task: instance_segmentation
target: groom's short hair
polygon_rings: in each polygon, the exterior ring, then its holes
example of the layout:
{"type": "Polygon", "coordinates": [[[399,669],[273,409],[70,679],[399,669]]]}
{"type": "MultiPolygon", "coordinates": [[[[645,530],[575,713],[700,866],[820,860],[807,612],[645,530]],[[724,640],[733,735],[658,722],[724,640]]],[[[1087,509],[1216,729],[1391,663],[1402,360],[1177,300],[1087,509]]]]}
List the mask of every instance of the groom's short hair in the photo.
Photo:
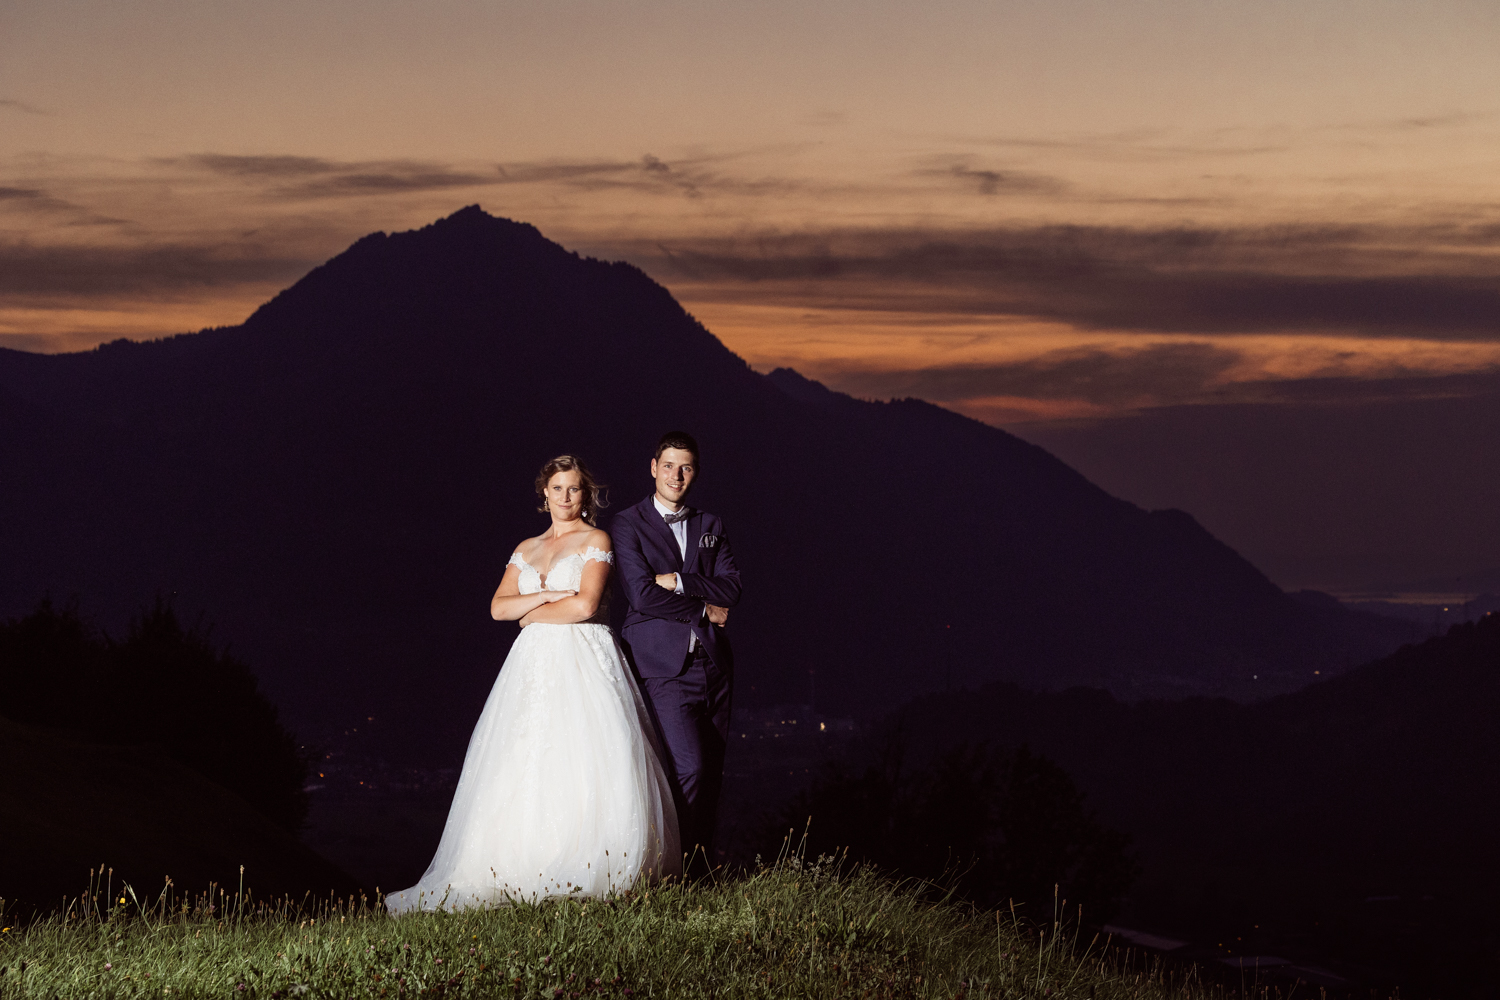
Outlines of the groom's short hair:
{"type": "Polygon", "coordinates": [[[660,438],[655,451],[654,459],[659,460],[664,451],[670,448],[688,451],[692,453],[695,463],[699,462],[700,454],[696,440],[688,433],[674,430],[666,433],[660,438]]]}

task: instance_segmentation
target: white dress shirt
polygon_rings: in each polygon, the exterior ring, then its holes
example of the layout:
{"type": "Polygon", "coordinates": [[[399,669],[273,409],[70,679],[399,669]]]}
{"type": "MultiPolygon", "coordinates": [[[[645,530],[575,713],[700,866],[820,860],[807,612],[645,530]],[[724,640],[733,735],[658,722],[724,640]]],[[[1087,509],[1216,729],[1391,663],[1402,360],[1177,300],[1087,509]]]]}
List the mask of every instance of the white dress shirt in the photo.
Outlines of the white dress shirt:
{"type": "MultiPolygon", "coordinates": [[[[667,525],[678,544],[681,557],[685,564],[688,539],[686,517],[667,525]]],[[[664,519],[669,515],[677,513],[662,503],[661,499],[653,494],[653,502],[657,510],[664,519]]],[[[684,593],[681,573],[675,573],[676,586],[674,592],[680,595],[684,593]]],[[[689,652],[696,650],[698,644],[697,635],[690,633],[689,652]]],[[[706,604],[702,613],[706,613],[706,604]]]]}

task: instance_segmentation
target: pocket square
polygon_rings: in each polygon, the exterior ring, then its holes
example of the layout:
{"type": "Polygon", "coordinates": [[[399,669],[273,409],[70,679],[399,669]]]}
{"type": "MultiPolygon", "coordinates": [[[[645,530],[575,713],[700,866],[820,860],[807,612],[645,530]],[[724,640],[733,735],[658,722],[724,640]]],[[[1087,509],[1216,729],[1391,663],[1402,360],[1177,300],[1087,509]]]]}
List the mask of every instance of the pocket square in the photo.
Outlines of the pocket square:
{"type": "Polygon", "coordinates": [[[719,536],[712,534],[704,534],[700,540],[699,546],[702,548],[712,548],[716,547],[719,541],[719,536]]]}

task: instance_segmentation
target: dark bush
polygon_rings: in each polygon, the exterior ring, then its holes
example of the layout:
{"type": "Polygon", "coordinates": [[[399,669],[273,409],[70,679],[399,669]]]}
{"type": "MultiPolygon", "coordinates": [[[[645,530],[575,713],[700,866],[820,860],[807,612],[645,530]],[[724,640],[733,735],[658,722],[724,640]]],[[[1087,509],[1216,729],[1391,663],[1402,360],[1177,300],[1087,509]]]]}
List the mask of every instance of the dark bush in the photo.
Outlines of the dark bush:
{"type": "Polygon", "coordinates": [[[1140,870],[1128,853],[1129,837],[1105,826],[1086,808],[1083,796],[1066,771],[1025,747],[1004,754],[985,747],[959,746],[921,769],[903,769],[899,753],[888,752],[883,762],[857,774],[834,770],[792,801],[773,821],[782,834],[811,818],[806,849],[809,856],[846,850],[851,857],[903,875],[941,882],[955,879],[959,892],[985,907],[1017,903],[1032,919],[1052,918],[1054,893],[1097,923],[1112,915],[1140,870]]]}
{"type": "Polygon", "coordinates": [[[254,676],[244,663],[212,645],[205,634],[183,628],[170,606],[161,600],[134,620],[124,641],[115,641],[83,621],[75,601],[59,610],[48,599],[31,615],[0,625],[0,715],[22,723],[68,730],[94,742],[153,747],[237,794],[278,825],[295,834],[305,818],[308,804],[302,788],[309,768],[292,735],[278,722],[276,710],[258,691],[254,676]]]}

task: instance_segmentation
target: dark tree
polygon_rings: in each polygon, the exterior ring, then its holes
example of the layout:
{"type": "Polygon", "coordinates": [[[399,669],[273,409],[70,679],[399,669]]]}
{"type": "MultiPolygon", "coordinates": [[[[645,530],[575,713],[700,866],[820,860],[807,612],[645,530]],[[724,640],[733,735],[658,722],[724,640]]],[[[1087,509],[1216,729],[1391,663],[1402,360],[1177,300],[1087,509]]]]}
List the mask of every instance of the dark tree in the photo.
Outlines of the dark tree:
{"type": "Polygon", "coordinates": [[[152,746],[237,794],[278,825],[295,833],[305,818],[308,803],[302,789],[309,768],[292,735],[278,722],[276,710],[258,691],[254,676],[244,663],[212,645],[205,634],[183,628],[169,605],[161,601],[135,619],[125,640],[116,642],[86,624],[74,602],[59,610],[45,599],[33,614],[0,627],[0,714],[22,723],[71,730],[94,742],[152,746]]]}
{"type": "Polygon", "coordinates": [[[990,847],[991,892],[1036,904],[1050,899],[1056,886],[1065,898],[1082,906],[1100,920],[1112,914],[1140,871],[1127,852],[1131,837],[1102,824],[1085,805],[1084,796],[1063,768],[1023,746],[1000,765],[996,833],[983,846],[990,847]]]}
{"type": "Polygon", "coordinates": [[[983,906],[994,906],[1013,901],[1034,919],[1052,919],[1054,892],[1071,907],[1079,904],[1090,921],[1108,919],[1140,870],[1128,853],[1129,837],[1102,824],[1085,805],[1084,798],[1066,771],[1024,746],[1006,754],[984,747],[959,746],[921,769],[904,769],[899,752],[888,752],[883,762],[858,775],[834,771],[788,805],[775,822],[781,832],[810,818],[808,854],[833,854],[846,849],[850,857],[901,875],[937,881],[956,880],[959,892],[983,906]]]}
{"type": "Polygon", "coordinates": [[[32,725],[82,730],[90,728],[97,714],[96,700],[108,677],[108,647],[104,637],[81,618],[76,600],[57,610],[49,597],[44,599],[32,615],[7,621],[0,629],[0,715],[32,725]]]}

